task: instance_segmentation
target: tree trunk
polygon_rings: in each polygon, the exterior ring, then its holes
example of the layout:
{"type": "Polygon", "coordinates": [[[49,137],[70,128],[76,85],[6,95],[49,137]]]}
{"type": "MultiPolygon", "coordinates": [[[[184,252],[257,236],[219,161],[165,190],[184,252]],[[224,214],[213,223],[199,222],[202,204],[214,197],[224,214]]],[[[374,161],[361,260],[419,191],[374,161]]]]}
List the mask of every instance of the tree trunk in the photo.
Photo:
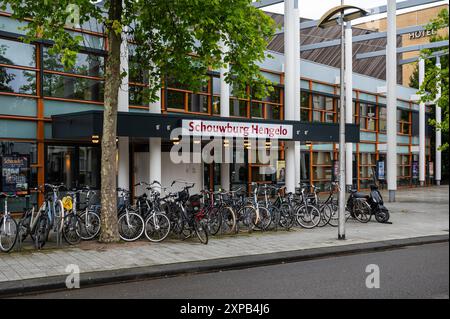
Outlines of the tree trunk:
{"type": "MultiPolygon", "coordinates": [[[[117,180],[116,174],[117,170],[116,154],[117,150],[116,144],[117,122],[118,96],[121,81],[120,60],[121,33],[116,34],[110,24],[107,31],[108,39],[108,55],[106,60],[104,102],[104,110],[102,144],[101,175],[101,204],[102,208],[101,215],[101,231],[99,241],[105,243],[112,242],[116,242],[120,240],[118,231],[117,214],[117,194],[116,190],[117,180]]],[[[111,0],[108,16],[110,21],[117,21],[121,22],[122,6],[122,0],[111,0]]]]}

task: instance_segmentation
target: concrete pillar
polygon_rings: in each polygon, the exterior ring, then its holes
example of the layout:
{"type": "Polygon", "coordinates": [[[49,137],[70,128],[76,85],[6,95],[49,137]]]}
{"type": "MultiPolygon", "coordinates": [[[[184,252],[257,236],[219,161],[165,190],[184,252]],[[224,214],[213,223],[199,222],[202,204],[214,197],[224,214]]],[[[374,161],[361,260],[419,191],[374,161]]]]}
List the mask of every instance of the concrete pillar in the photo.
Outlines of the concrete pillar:
{"type": "MultiPolygon", "coordinates": [[[[128,81],[129,77],[128,75],[129,70],[128,61],[128,44],[124,34],[121,46],[120,62],[121,66],[121,72],[126,72],[127,75],[123,77],[120,88],[118,98],[118,112],[129,112],[129,104],[128,81]]],[[[129,180],[130,182],[129,159],[129,137],[119,137],[118,140],[118,188],[130,189],[129,180]]]]}
{"type": "MultiPolygon", "coordinates": [[[[161,138],[157,137],[149,138],[149,182],[157,181],[161,183],[162,179],[161,178],[161,173],[162,169],[161,164],[161,138]]],[[[157,101],[150,103],[149,108],[149,113],[161,113],[161,91],[159,91],[157,95],[158,97],[157,101]]]]}
{"type": "MultiPolygon", "coordinates": [[[[300,44],[299,11],[298,0],[284,0],[284,9],[285,46],[285,120],[300,120],[300,44]]],[[[285,156],[286,166],[286,188],[288,192],[295,192],[296,184],[300,179],[300,152],[296,151],[296,147],[299,151],[299,144],[289,140],[286,144],[285,156]]]]}
{"type": "MultiPolygon", "coordinates": [[[[442,162],[442,158],[440,148],[442,144],[442,134],[441,130],[436,130],[436,134],[435,165],[435,175],[436,185],[440,185],[441,180],[442,162]]],[[[441,109],[438,105],[438,101],[441,97],[441,81],[442,80],[438,79],[437,86],[436,103],[435,107],[436,121],[436,125],[440,124],[442,120],[441,117],[441,109]]],[[[440,57],[436,57],[436,67],[441,70],[440,57]]]]}
{"type": "MultiPolygon", "coordinates": [[[[353,96],[352,73],[352,68],[353,70],[352,61],[353,52],[352,47],[352,31],[351,22],[347,22],[345,32],[345,87],[346,118],[346,123],[353,123],[353,96]]],[[[346,143],[346,184],[347,188],[351,188],[353,183],[353,143],[346,143]]]]}
{"type": "MultiPolygon", "coordinates": [[[[229,71],[229,66],[230,65],[226,64],[220,68],[220,116],[225,118],[230,116],[230,85],[225,80],[226,75],[229,71]]],[[[221,174],[221,188],[224,190],[230,190],[230,163],[226,163],[222,162],[220,166],[221,174]]],[[[221,41],[222,52],[225,54],[228,52],[228,47],[221,41]]],[[[228,147],[224,147],[223,151],[225,152],[230,151],[228,147]]]]}
{"type": "Polygon", "coordinates": [[[387,101],[387,114],[386,118],[387,124],[387,154],[386,158],[387,166],[387,183],[389,194],[389,202],[395,202],[395,195],[397,188],[397,96],[396,92],[397,80],[397,59],[396,52],[397,48],[396,27],[396,0],[387,0],[387,48],[386,55],[387,101]]]}
{"type": "MultiPolygon", "coordinates": [[[[419,110],[419,181],[421,186],[425,186],[425,170],[426,166],[425,153],[425,125],[426,127],[425,118],[425,103],[420,101],[419,110]]],[[[425,62],[422,57],[419,61],[419,86],[422,86],[425,76],[425,62]]]]}

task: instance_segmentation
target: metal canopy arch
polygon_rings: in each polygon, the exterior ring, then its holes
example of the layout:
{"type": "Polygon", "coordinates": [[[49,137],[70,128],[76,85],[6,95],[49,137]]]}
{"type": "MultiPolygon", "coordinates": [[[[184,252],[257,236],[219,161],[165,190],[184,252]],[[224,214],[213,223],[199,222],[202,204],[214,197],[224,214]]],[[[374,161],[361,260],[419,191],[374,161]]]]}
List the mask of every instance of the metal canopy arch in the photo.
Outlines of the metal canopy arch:
{"type": "Polygon", "coordinates": [[[343,19],[345,22],[367,15],[367,11],[355,6],[351,5],[340,5],[329,10],[322,16],[320,20],[318,20],[317,26],[321,28],[325,28],[333,24],[337,24],[337,19],[339,19],[340,15],[347,10],[353,9],[357,11],[346,14],[344,14],[343,19]]]}

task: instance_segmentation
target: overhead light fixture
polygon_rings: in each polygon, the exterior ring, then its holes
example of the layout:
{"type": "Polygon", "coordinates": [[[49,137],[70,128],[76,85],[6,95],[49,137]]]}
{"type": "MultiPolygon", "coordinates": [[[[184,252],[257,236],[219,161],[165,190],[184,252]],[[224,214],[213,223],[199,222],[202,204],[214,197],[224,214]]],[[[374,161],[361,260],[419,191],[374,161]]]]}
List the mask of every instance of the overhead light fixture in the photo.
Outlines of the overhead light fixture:
{"type": "Polygon", "coordinates": [[[179,145],[181,143],[178,141],[173,141],[174,146],[175,145],[179,145]]]}
{"type": "Polygon", "coordinates": [[[194,143],[195,144],[199,144],[202,142],[199,140],[194,140],[193,144],[194,143]]]}
{"type": "Polygon", "coordinates": [[[99,136],[97,135],[92,135],[91,139],[93,144],[98,144],[99,142],[99,136]]]}

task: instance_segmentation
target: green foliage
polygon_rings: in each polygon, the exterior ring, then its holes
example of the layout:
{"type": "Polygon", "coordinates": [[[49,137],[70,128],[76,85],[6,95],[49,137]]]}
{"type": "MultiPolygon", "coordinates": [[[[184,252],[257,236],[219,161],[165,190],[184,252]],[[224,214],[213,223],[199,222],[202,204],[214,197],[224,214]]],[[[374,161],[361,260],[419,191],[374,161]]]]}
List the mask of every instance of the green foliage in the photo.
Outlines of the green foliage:
{"type": "MultiPolygon", "coordinates": [[[[441,67],[439,69],[436,65],[435,59],[426,59],[426,72],[424,81],[418,92],[422,96],[421,100],[424,102],[432,102],[437,104],[441,108],[442,118],[442,123],[437,123],[434,119],[430,120],[430,124],[436,127],[436,130],[440,130],[444,133],[444,137],[448,135],[449,129],[449,73],[448,55],[440,57],[441,67]],[[441,97],[436,100],[438,92],[438,84],[440,80],[441,97]]],[[[441,41],[448,38],[448,25],[449,27],[448,13],[448,9],[443,9],[439,14],[437,18],[432,20],[427,26],[427,30],[443,30],[447,29],[447,33],[443,35],[437,34],[431,38],[431,42],[441,41]]],[[[422,50],[421,55],[425,58],[429,57],[432,52],[446,50],[448,53],[448,48],[439,48],[432,50],[422,50]]],[[[447,150],[449,146],[448,141],[443,143],[442,150],[447,150]]]]}
{"type": "Polygon", "coordinates": [[[136,44],[134,60],[139,61],[138,72],[148,71],[149,86],[145,93],[148,101],[154,101],[162,83],[158,80],[169,76],[190,89],[196,90],[204,84],[207,70],[217,70],[225,63],[232,65],[226,77],[227,82],[232,83],[238,96],[246,96],[246,85],[251,85],[253,96],[264,97],[272,91],[271,82],[260,73],[258,62],[264,61],[266,47],[275,30],[275,22],[261,11],[253,7],[250,0],[124,0],[121,21],[108,17],[108,7],[111,1],[105,1],[103,6],[93,5],[90,0],[49,0],[45,1],[25,0],[0,1],[1,6],[9,4],[13,13],[13,17],[20,20],[31,19],[27,26],[24,41],[31,42],[41,38],[54,41],[51,53],[59,56],[65,69],[72,69],[76,61],[76,55],[83,41],[82,37],[76,36],[65,28],[68,22],[82,24],[93,19],[108,29],[112,29],[117,34],[123,33],[136,44]],[[220,40],[230,49],[225,53],[221,51],[220,40]]]}

